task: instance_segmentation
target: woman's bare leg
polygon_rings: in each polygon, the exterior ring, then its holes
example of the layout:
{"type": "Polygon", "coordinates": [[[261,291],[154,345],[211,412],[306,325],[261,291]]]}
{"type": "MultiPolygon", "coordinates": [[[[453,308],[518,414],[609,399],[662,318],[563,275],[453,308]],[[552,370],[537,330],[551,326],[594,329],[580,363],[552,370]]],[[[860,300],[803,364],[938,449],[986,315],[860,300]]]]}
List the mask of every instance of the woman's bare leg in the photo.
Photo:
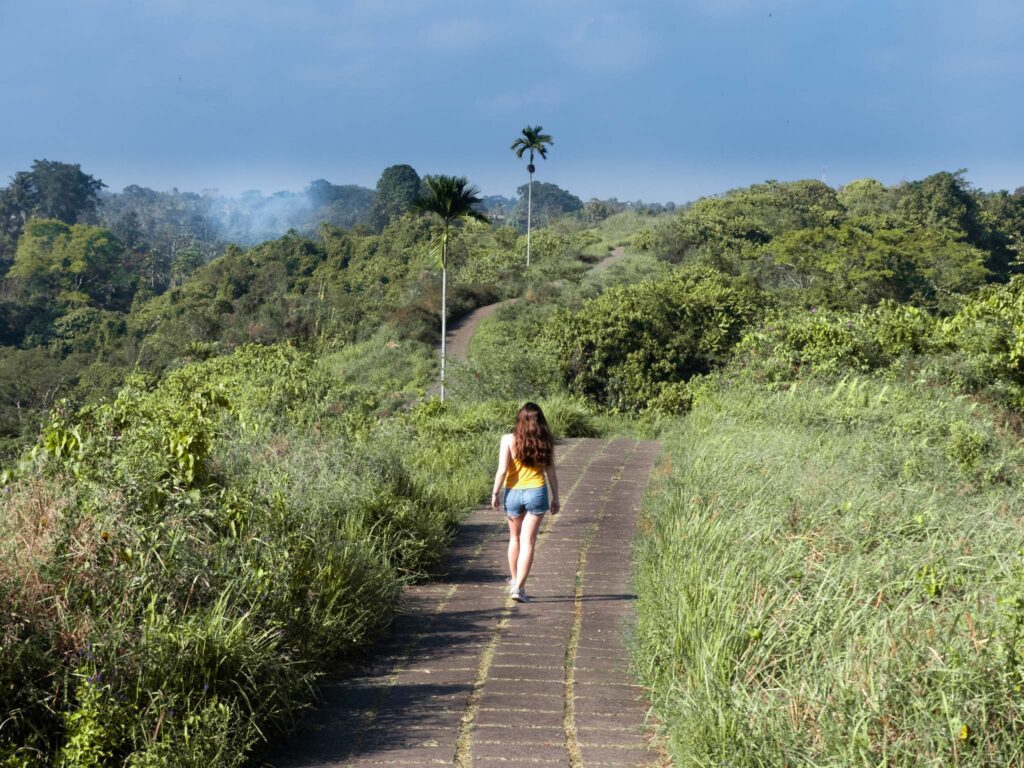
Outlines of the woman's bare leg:
{"type": "Polygon", "coordinates": [[[520,587],[524,586],[532,566],[534,557],[534,548],[540,526],[544,516],[543,514],[538,515],[526,513],[522,516],[524,519],[521,525],[518,546],[519,553],[518,560],[513,577],[513,583],[517,583],[520,587]]]}
{"type": "Polygon", "coordinates": [[[509,527],[509,532],[508,561],[512,585],[516,583],[517,565],[520,553],[520,531],[524,517],[528,517],[530,515],[522,514],[515,518],[507,518],[509,527]]]}

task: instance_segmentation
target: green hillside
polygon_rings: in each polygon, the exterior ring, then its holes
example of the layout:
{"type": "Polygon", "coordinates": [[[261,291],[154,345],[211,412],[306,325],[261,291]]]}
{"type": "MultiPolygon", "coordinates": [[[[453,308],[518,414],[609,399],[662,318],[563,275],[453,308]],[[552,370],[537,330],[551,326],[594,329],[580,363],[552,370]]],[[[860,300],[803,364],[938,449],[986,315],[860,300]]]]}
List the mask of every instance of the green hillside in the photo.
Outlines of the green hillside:
{"type": "Polygon", "coordinates": [[[0,513],[0,765],[242,765],[260,744],[288,730],[330,665],[367,649],[385,631],[402,586],[432,574],[458,520],[486,495],[497,441],[524,398],[541,401],[560,437],[623,433],[661,437],[666,447],[637,547],[635,663],[677,765],[1007,765],[1021,762],[1020,654],[1024,379],[1024,196],[972,189],[959,173],[889,187],[868,178],[835,190],[815,181],[767,182],[682,206],[625,209],[610,200],[556,208],[553,189],[525,269],[526,236],[497,222],[456,226],[447,250],[448,317],[513,296],[520,300],[480,324],[465,362],[452,363],[447,402],[425,397],[438,374],[440,287],[436,222],[408,206],[409,168],[396,165],[366,205],[373,222],[346,227],[332,224],[212,255],[189,249],[154,279],[155,245],[133,240],[94,218],[97,199],[63,218],[38,204],[14,227],[15,190],[3,190],[8,257],[0,302],[4,495],[0,513]],[[627,256],[604,271],[590,268],[618,244],[627,256]]]}

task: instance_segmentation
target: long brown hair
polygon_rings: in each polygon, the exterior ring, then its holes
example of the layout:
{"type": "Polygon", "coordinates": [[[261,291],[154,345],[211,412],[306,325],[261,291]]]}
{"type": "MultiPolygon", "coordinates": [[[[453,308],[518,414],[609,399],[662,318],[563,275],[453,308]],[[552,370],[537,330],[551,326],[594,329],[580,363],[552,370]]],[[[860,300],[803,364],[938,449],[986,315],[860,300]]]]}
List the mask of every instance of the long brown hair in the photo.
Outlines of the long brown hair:
{"type": "Polygon", "coordinates": [[[540,407],[532,402],[527,402],[517,413],[513,436],[513,452],[516,458],[524,464],[535,467],[546,467],[552,465],[554,456],[554,440],[549,426],[540,407]]]}

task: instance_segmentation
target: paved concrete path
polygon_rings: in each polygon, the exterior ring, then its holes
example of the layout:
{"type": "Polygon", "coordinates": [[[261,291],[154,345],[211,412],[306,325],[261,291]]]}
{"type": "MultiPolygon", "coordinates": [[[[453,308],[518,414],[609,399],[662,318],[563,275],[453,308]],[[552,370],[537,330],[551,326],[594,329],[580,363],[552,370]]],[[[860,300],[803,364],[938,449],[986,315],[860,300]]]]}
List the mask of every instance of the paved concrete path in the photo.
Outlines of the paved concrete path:
{"type": "Polygon", "coordinates": [[[309,715],[286,749],[263,764],[283,768],[322,766],[504,766],[635,767],[656,764],[660,756],[647,750],[646,706],[628,671],[629,655],[623,638],[635,611],[630,585],[630,551],[642,497],[659,450],[658,444],[628,440],[567,440],[557,452],[564,511],[546,519],[539,540],[536,561],[527,585],[532,601],[522,605],[507,598],[507,529],[502,512],[479,508],[461,525],[442,580],[407,590],[404,607],[395,620],[390,636],[364,668],[326,683],[322,707],[309,715]]]}

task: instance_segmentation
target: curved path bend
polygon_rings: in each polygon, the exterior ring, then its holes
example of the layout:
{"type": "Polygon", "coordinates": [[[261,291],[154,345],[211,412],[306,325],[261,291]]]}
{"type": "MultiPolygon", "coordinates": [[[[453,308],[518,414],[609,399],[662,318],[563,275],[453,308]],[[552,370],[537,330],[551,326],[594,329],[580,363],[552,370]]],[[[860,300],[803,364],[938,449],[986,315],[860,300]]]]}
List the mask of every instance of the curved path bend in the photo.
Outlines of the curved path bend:
{"type": "Polygon", "coordinates": [[[635,597],[630,590],[630,551],[642,498],[660,447],[656,443],[627,440],[567,439],[558,449],[564,511],[546,519],[539,538],[536,563],[528,583],[531,602],[519,605],[507,597],[507,530],[502,512],[480,507],[464,521],[446,561],[446,575],[438,581],[408,589],[389,636],[366,667],[323,685],[323,702],[284,749],[262,764],[279,768],[394,766],[629,767],[661,764],[659,754],[648,749],[647,707],[630,674],[625,635],[633,618],[635,597]]]}
{"type": "MultiPolygon", "coordinates": [[[[515,303],[519,299],[513,298],[478,308],[459,320],[453,323],[446,333],[446,352],[449,359],[463,361],[467,359],[468,349],[471,338],[480,322],[494,313],[502,307],[515,303]]],[[[616,246],[608,255],[591,267],[589,272],[596,273],[608,268],[622,259],[625,255],[625,250],[623,246],[616,246]]]]}

